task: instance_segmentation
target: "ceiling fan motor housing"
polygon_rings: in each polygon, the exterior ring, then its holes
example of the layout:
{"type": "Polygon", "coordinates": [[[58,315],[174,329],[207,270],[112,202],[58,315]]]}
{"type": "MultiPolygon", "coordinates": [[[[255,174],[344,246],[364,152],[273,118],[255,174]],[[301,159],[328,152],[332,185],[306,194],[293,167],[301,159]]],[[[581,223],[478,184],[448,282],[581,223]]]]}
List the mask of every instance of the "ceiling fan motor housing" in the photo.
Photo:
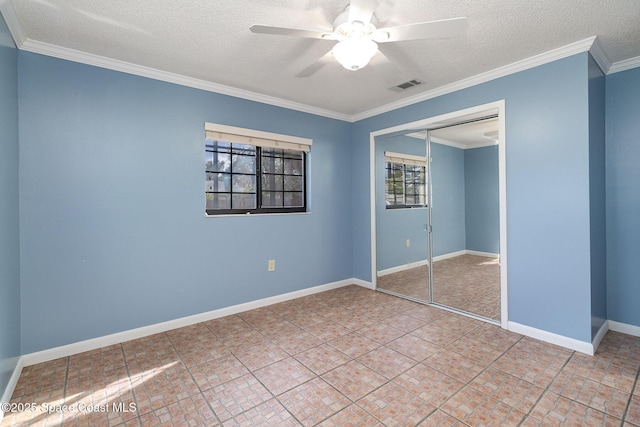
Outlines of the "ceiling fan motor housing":
{"type": "Polygon", "coordinates": [[[336,39],[340,41],[352,36],[361,36],[370,37],[376,30],[374,23],[375,17],[372,17],[371,22],[365,23],[359,20],[349,21],[349,11],[347,10],[339,15],[334,22],[334,31],[333,33],[336,39]]]}

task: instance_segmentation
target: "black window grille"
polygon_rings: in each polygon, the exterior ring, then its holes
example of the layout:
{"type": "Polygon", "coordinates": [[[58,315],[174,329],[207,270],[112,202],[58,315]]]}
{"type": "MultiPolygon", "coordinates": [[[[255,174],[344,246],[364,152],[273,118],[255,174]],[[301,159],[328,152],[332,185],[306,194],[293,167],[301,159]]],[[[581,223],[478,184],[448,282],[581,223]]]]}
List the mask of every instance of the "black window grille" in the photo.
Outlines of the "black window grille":
{"type": "Polygon", "coordinates": [[[403,208],[422,207],[426,206],[426,168],[423,166],[392,162],[386,162],[385,187],[385,194],[386,208],[390,209],[403,208]]]}
{"type": "Polygon", "coordinates": [[[266,147],[212,140],[206,139],[205,144],[205,165],[206,179],[205,183],[206,213],[210,215],[229,214],[299,212],[306,212],[306,174],[305,169],[306,155],[304,151],[266,147]]]}

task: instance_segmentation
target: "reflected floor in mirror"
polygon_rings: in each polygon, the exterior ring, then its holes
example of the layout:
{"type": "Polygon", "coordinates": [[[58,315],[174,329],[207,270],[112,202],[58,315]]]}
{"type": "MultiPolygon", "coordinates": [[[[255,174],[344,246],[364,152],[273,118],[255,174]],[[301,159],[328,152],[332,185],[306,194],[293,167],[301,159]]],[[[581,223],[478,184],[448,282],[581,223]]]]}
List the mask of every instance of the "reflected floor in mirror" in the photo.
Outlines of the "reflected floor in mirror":
{"type": "MultiPolygon", "coordinates": [[[[434,262],[434,302],[490,319],[500,321],[500,278],[499,259],[474,255],[462,255],[434,262]]],[[[377,285],[379,289],[388,291],[426,302],[430,301],[428,280],[429,272],[426,265],[378,277],[377,285]]]]}

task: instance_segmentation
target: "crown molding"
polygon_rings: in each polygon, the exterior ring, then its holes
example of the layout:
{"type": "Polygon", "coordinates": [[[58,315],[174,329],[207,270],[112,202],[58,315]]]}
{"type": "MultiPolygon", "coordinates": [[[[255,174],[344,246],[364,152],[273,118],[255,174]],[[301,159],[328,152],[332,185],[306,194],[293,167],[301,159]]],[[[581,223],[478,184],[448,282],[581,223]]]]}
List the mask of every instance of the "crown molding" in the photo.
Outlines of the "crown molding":
{"type": "Polygon", "coordinates": [[[608,71],[608,74],[611,74],[636,68],[640,67],[640,56],[613,63],[608,71]]]}
{"type": "MultiPolygon", "coordinates": [[[[465,150],[469,149],[482,148],[496,145],[499,143],[496,141],[490,141],[469,145],[462,143],[449,140],[444,138],[436,137],[431,136],[431,141],[441,145],[449,146],[455,148],[465,150]]],[[[419,139],[424,141],[426,137],[425,132],[414,132],[404,135],[412,138],[419,139]]]]}
{"type": "MultiPolygon", "coordinates": [[[[432,136],[431,141],[441,145],[449,146],[454,148],[463,149],[468,148],[464,144],[452,141],[442,138],[432,136]]],[[[418,131],[420,132],[415,132],[409,133],[404,136],[406,136],[424,141],[426,140],[426,132],[422,131],[418,131]]]]}
{"type": "Polygon", "coordinates": [[[598,65],[604,74],[608,74],[612,64],[610,60],[606,54],[598,38],[595,37],[592,45],[589,50],[592,57],[598,65]]]}
{"type": "Polygon", "coordinates": [[[489,141],[471,144],[465,144],[457,142],[452,141],[444,138],[432,137],[432,142],[439,144],[461,149],[464,150],[474,149],[494,146],[498,145],[498,141],[489,141]]]}
{"type": "Polygon", "coordinates": [[[352,121],[356,121],[368,118],[417,103],[440,96],[464,89],[499,78],[522,71],[529,69],[583,52],[589,51],[597,37],[594,36],[583,40],[504,66],[431,90],[385,105],[352,116],[352,121]]]}
{"type": "Polygon", "coordinates": [[[16,11],[14,6],[11,0],[0,0],[0,12],[6,23],[17,47],[20,48],[25,43],[26,37],[18,20],[16,11]]]}
{"type": "Polygon", "coordinates": [[[448,146],[455,148],[461,149],[463,150],[469,148],[463,144],[442,138],[433,137],[432,136],[431,141],[438,144],[448,146]]]}
{"type": "Polygon", "coordinates": [[[344,121],[350,121],[350,116],[344,114],[262,94],[190,77],[101,56],[33,40],[27,38],[18,46],[21,50],[94,66],[144,77],[235,97],[311,114],[344,121]]]}
{"type": "Polygon", "coordinates": [[[20,26],[12,0],[0,0],[0,9],[18,49],[103,68],[176,84],[302,112],[352,123],[397,109],[467,88],[583,52],[589,52],[605,74],[609,74],[640,67],[640,57],[633,58],[613,63],[609,59],[596,36],[592,37],[492,70],[406,98],[353,115],[345,114],[275,97],[156,69],[33,40],[28,38],[20,26]]]}

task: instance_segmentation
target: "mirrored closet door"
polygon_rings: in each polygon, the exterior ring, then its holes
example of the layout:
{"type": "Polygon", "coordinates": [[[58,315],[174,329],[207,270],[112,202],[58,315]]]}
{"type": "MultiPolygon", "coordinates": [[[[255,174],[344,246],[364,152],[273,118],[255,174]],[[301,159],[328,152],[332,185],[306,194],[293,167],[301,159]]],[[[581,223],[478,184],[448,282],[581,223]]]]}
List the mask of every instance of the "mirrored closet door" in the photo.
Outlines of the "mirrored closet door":
{"type": "Polygon", "coordinates": [[[379,136],[375,138],[376,236],[376,253],[377,289],[424,303],[439,305],[499,323],[501,316],[500,224],[498,119],[495,114],[431,127],[425,130],[415,130],[379,136]]]}
{"type": "Polygon", "coordinates": [[[496,321],[500,320],[500,219],[497,118],[489,118],[429,131],[429,145],[432,161],[429,175],[431,179],[432,253],[430,260],[432,267],[432,302],[496,321]]]}
{"type": "Polygon", "coordinates": [[[428,238],[427,178],[426,146],[423,134],[411,135],[400,134],[387,136],[376,139],[376,199],[377,287],[382,290],[424,302],[430,302],[428,275],[428,238]]]}

